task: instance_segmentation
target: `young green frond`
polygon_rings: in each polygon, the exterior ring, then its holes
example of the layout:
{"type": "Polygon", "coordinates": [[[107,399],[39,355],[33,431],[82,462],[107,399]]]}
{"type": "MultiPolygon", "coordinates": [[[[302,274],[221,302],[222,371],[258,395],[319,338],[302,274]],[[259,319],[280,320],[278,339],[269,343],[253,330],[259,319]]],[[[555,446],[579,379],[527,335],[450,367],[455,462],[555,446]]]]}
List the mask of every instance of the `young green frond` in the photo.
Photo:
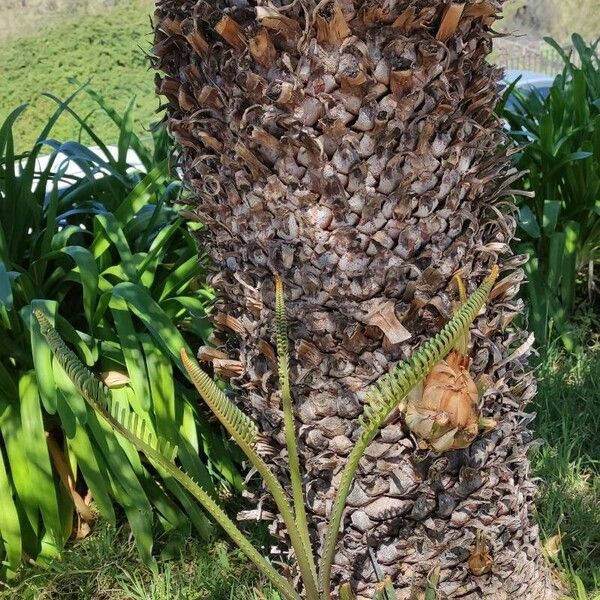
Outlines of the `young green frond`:
{"type": "Polygon", "coordinates": [[[389,578],[385,578],[383,581],[376,584],[376,589],[374,597],[374,600],[397,600],[397,595],[392,583],[389,578]]]}
{"type": "Polygon", "coordinates": [[[283,488],[271,469],[257,452],[255,447],[258,440],[258,430],[256,424],[239,410],[227,397],[201,368],[181,349],[181,355],[182,361],[193,383],[204,400],[248,458],[252,464],[263,478],[265,485],[270,492],[285,523],[297,558],[298,564],[307,593],[307,600],[318,600],[316,568],[310,547],[306,543],[306,537],[301,533],[295,516],[291,509],[289,499],[283,488]]]}
{"type": "MultiPolygon", "coordinates": [[[[455,273],[452,280],[458,290],[459,298],[459,303],[453,304],[454,309],[453,314],[459,311],[460,307],[467,302],[467,295],[466,290],[462,276],[462,270],[460,270],[455,273]]],[[[454,349],[463,356],[467,356],[469,351],[470,337],[468,329],[456,342],[454,349]]]]}
{"type": "Polygon", "coordinates": [[[440,567],[436,566],[429,574],[427,580],[425,594],[425,600],[437,600],[438,596],[437,592],[440,580],[440,567]]]}
{"type": "Polygon", "coordinates": [[[77,389],[90,404],[106,408],[110,405],[111,394],[109,389],[91,373],[75,354],[64,342],[45,315],[39,310],[34,310],[33,313],[39,323],[41,332],[47,340],[49,346],[55,357],[77,389]]]}
{"type": "Polygon", "coordinates": [[[193,361],[189,357],[183,348],[180,353],[183,364],[192,382],[204,400],[211,410],[236,441],[237,443],[241,441],[253,447],[257,440],[258,429],[255,423],[233,404],[225,394],[205,372],[193,361]]]}
{"type": "Polygon", "coordinates": [[[454,316],[448,324],[433,338],[423,344],[410,359],[397,365],[387,374],[381,377],[367,394],[367,404],[360,419],[362,430],[346,462],[335,499],[326,535],[320,571],[320,583],[326,599],[330,598],[330,580],[332,563],[342,516],[354,476],[360,460],[381,426],[394,410],[400,406],[408,393],[427,376],[430,370],[451,351],[455,344],[465,333],[485,304],[499,274],[498,266],[494,266],[486,279],[454,316]]]}
{"type": "Polygon", "coordinates": [[[287,328],[287,319],[283,283],[279,275],[275,275],[275,298],[276,338],[279,380],[282,396],[285,434],[294,504],[294,512],[296,521],[305,549],[305,554],[309,557],[314,579],[317,580],[316,566],[312,550],[308,525],[299,456],[296,437],[296,431],[293,410],[289,371],[289,344],[287,328]]]}
{"type": "Polygon", "coordinates": [[[342,600],[355,600],[355,596],[352,591],[350,584],[346,582],[341,585],[339,589],[339,599],[342,600]]]}
{"type": "Polygon", "coordinates": [[[140,418],[138,414],[130,411],[123,407],[119,407],[115,402],[112,401],[110,415],[133,435],[141,440],[172,463],[176,458],[178,449],[177,446],[173,446],[168,440],[158,437],[151,431],[146,429],[146,425],[144,420],[140,418]]]}
{"type": "Polygon", "coordinates": [[[77,356],[65,343],[44,314],[37,309],[34,314],[40,325],[40,329],[57,361],[65,371],[72,382],[89,405],[106,417],[110,417],[133,435],[139,438],[154,450],[170,461],[174,462],[178,448],[166,440],[159,438],[151,431],[146,429],[146,425],[139,415],[128,410],[123,406],[114,401],[110,391],[80,360],[77,356]]]}
{"type": "Polygon", "coordinates": [[[498,268],[494,267],[489,275],[478,289],[460,308],[455,315],[435,337],[425,343],[408,361],[399,363],[388,374],[381,377],[367,394],[367,403],[360,421],[363,430],[367,430],[381,422],[382,417],[386,418],[399,404],[413,387],[426,377],[429,372],[437,363],[445,358],[452,349],[457,341],[464,337],[470,326],[485,303],[490,292],[498,276],[498,268]]]}
{"type": "Polygon", "coordinates": [[[227,515],[201,486],[173,463],[173,450],[150,432],[145,432],[144,422],[135,414],[131,414],[124,408],[111,401],[110,391],[81,363],[76,355],[69,349],[43,313],[35,311],[35,316],[46,339],[54,355],[89,405],[105,419],[113,429],[121,435],[150,460],[156,468],[174,479],[194,497],[225,531],[236,545],[246,554],[262,574],[266,576],[286,600],[302,600],[292,587],[253,546],[227,515]]]}
{"type": "Polygon", "coordinates": [[[275,275],[275,305],[276,327],[276,334],[279,380],[282,391],[282,393],[290,395],[289,368],[289,343],[287,329],[287,320],[283,284],[279,275],[275,275]]]}

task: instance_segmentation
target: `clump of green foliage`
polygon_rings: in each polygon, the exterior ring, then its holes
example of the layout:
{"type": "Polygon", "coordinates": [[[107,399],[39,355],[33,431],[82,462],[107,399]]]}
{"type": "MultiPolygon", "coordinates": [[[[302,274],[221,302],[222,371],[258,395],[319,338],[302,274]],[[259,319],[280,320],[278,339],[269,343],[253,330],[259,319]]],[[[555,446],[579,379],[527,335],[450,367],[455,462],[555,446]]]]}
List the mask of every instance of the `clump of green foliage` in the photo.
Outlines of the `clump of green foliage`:
{"type": "MultiPolygon", "coordinates": [[[[45,13],[29,1],[25,7],[19,0],[12,17],[5,22],[15,29],[12,39],[0,42],[0,122],[4,121],[12,108],[23,102],[29,103],[31,107],[26,116],[15,124],[15,142],[18,153],[30,148],[54,110],[53,103],[41,94],[49,89],[58,97],[66,97],[73,89],[72,79],[89,83],[96,89],[101,90],[107,101],[120,113],[124,112],[133,92],[137,97],[137,109],[134,121],[134,130],[139,135],[151,138],[147,128],[159,104],[154,92],[153,78],[148,76],[148,62],[145,55],[151,44],[150,25],[149,18],[153,10],[153,0],[128,0],[116,3],[94,2],[94,10],[88,14],[73,10],[45,13]]],[[[111,121],[90,97],[82,96],[76,102],[77,113],[84,115],[99,137],[108,143],[116,142],[114,129],[111,121]]],[[[56,123],[53,135],[59,139],[76,139],[81,130],[72,119],[62,117],[56,123]]],[[[91,139],[83,132],[82,142],[89,144],[91,139]]],[[[57,5],[66,4],[60,0],[57,5]]],[[[6,14],[2,5],[4,19],[6,14]]]]}
{"type": "Polygon", "coordinates": [[[134,447],[115,437],[108,426],[87,406],[50,353],[32,312],[42,309],[84,363],[106,381],[119,405],[136,414],[149,430],[179,447],[180,458],[188,471],[216,498],[220,488],[242,485],[225,440],[198,410],[194,392],[176,372],[183,370],[178,351],[202,344],[210,332],[205,312],[213,293],[204,287],[205,267],[199,259],[194,233],[179,216],[172,202],[177,200],[181,185],[170,181],[168,139],[164,130],[157,129],[153,146],[146,147],[134,133],[132,103],[121,116],[91,91],[88,95],[113,123],[118,144],[114,157],[92,128],[70,106],[77,93],[64,102],[49,96],[57,108],[28,153],[15,154],[14,125],[29,112],[25,105],[14,110],[0,128],[0,577],[11,577],[25,559],[43,563],[60,553],[66,540],[95,519],[85,495],[91,493],[95,507],[109,522],[116,522],[114,502],[123,509],[143,560],[152,565],[152,546],[156,528],[188,534],[190,521],[203,539],[213,530],[210,521],[179,485],[169,479],[159,484],[153,467],[141,461],[134,447]],[[67,114],[101,150],[102,157],[75,141],[59,142],[51,137],[56,121],[67,114]],[[144,166],[140,171],[131,168],[127,159],[134,150],[144,166]],[[66,169],[76,164],[80,172],[66,169]]]}
{"type": "Polygon", "coordinates": [[[573,35],[573,46],[578,56],[577,62],[551,39],[547,39],[564,60],[564,70],[556,79],[546,99],[536,92],[516,93],[516,106],[503,112],[510,126],[510,135],[520,149],[515,166],[525,172],[520,186],[532,195],[519,199],[519,236],[522,242],[516,246],[517,251],[529,254],[530,259],[525,268],[529,283],[525,288],[531,327],[541,348],[553,337],[561,336],[567,348],[573,348],[574,337],[569,333],[580,281],[586,283],[590,296],[594,293],[594,267],[600,259],[600,57],[597,42],[588,46],[579,35],[573,35]]]}

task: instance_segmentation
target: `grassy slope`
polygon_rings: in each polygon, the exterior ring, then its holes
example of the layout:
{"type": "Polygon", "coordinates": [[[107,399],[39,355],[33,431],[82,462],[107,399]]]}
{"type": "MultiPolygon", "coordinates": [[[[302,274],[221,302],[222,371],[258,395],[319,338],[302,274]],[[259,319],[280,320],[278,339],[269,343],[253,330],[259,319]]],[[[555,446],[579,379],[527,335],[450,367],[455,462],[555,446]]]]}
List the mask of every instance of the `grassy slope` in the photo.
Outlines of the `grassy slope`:
{"type": "MultiPolygon", "coordinates": [[[[0,45],[0,124],[13,108],[25,102],[30,103],[30,108],[17,124],[18,149],[23,150],[29,147],[53,110],[53,101],[39,96],[43,92],[50,92],[63,99],[77,87],[68,78],[75,78],[82,83],[90,81],[93,88],[106,97],[110,105],[120,111],[126,106],[132,95],[137,95],[136,128],[141,134],[153,119],[158,103],[153,87],[153,77],[142,49],[148,49],[150,41],[150,27],[149,16],[152,10],[152,0],[132,0],[126,4],[105,10],[103,14],[64,18],[55,27],[32,36],[24,37],[0,45]]],[[[79,131],[73,120],[63,116],[55,128],[54,136],[59,139],[76,138],[79,131]]],[[[92,115],[96,131],[106,142],[113,142],[114,130],[106,119],[92,115]]],[[[87,115],[95,109],[93,102],[81,95],[74,105],[80,114],[87,115]]]]}
{"type": "Polygon", "coordinates": [[[544,36],[551,36],[563,43],[568,43],[572,32],[580,32],[584,38],[592,40],[600,36],[600,13],[597,9],[597,0],[508,0],[504,10],[505,20],[500,27],[512,32],[517,31],[533,40],[540,39],[544,36]],[[527,16],[524,20],[515,18],[515,13],[527,5],[527,16]]]}
{"type": "Polygon", "coordinates": [[[0,8],[2,12],[2,18],[0,22],[0,43],[6,40],[15,39],[29,35],[34,34],[44,28],[48,29],[55,26],[68,16],[76,16],[100,14],[116,6],[129,4],[131,0],[0,0],[0,8]]]}

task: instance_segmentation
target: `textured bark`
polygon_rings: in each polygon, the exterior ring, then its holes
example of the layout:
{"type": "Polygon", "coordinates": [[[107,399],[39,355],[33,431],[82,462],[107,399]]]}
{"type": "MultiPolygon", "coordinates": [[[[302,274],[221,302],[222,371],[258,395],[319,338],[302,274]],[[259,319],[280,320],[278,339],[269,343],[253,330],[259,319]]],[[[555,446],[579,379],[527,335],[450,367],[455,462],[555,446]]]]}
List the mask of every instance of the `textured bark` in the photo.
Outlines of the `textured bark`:
{"type": "Polygon", "coordinates": [[[486,374],[491,384],[482,398],[484,416],[498,420],[497,429],[478,438],[469,448],[438,455],[422,451],[398,418],[388,424],[367,452],[351,494],[334,568],[335,577],[351,581],[360,595],[371,596],[375,574],[367,550],[370,546],[382,569],[395,581],[402,599],[423,586],[430,569],[441,566],[440,598],[553,598],[555,594],[539,548],[538,531],[531,514],[535,494],[526,453],[532,441],[524,408],[536,390],[525,363],[532,339],[510,323],[524,307],[516,298],[525,257],[512,255],[508,245],[515,232],[514,206],[506,196],[514,176],[507,163],[501,124],[494,114],[500,72],[486,63],[493,37],[491,27],[503,0],[446,3],[435,0],[288,1],[217,0],[213,1],[157,0],[155,50],[159,92],[167,97],[169,130],[183,148],[181,163],[186,183],[193,194],[190,211],[209,226],[208,248],[215,270],[210,280],[219,293],[213,317],[221,331],[199,355],[237,388],[239,401],[261,424],[275,448],[274,463],[284,464],[282,423],[273,348],[274,271],[281,274],[287,289],[293,350],[293,382],[313,537],[320,545],[342,465],[356,435],[356,422],[366,386],[444,324],[451,314],[450,278],[461,268],[470,291],[496,262],[503,271],[489,307],[473,327],[472,375],[486,374]],[[491,572],[475,575],[471,565],[492,562],[491,572]],[[475,543],[482,533],[488,544],[475,543]]]}

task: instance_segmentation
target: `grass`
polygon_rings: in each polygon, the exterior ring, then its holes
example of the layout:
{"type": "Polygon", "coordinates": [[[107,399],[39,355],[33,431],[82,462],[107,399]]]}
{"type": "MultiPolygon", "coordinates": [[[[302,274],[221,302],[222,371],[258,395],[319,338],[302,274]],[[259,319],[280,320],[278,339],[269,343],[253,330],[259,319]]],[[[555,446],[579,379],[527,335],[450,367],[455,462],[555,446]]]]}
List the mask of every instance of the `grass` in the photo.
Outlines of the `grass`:
{"type": "MultiPolygon", "coordinates": [[[[51,100],[40,95],[47,91],[61,98],[67,97],[75,88],[74,79],[82,83],[90,81],[93,88],[99,91],[121,115],[133,94],[137,96],[136,132],[142,136],[152,121],[156,120],[155,113],[159,103],[154,91],[153,77],[144,53],[151,44],[151,27],[149,18],[153,5],[152,0],[130,0],[123,4],[119,3],[99,14],[64,15],[50,28],[42,27],[34,34],[3,42],[0,47],[0,123],[7,116],[8,112],[23,103],[30,103],[31,107],[17,125],[15,136],[18,141],[18,150],[28,149],[56,106],[51,100]]],[[[109,119],[99,113],[91,100],[83,96],[72,106],[79,114],[88,115],[100,137],[110,143],[113,132],[109,119]]],[[[77,139],[80,131],[73,120],[66,117],[58,122],[53,135],[59,139],[77,139]]]]}
{"type": "Polygon", "coordinates": [[[597,440],[600,429],[600,349],[584,349],[568,356],[551,351],[538,375],[541,379],[538,393],[532,409],[538,413],[534,424],[537,435],[546,441],[532,457],[533,473],[541,478],[540,497],[537,504],[537,518],[546,541],[557,543],[560,535],[561,543],[554,549],[556,563],[571,581],[578,577],[592,598],[600,598],[600,445],[597,440]]]}
{"type": "Polygon", "coordinates": [[[20,584],[0,592],[1,600],[113,600],[280,600],[276,593],[264,588],[253,569],[241,555],[223,542],[217,541],[208,546],[192,539],[182,544],[177,538],[163,540],[162,548],[167,552],[176,544],[181,551],[179,558],[163,561],[158,572],[153,574],[139,559],[134,543],[125,528],[116,530],[106,523],[100,522],[91,536],[75,544],[63,554],[63,560],[52,562],[46,570],[25,570],[20,584]]]}
{"type": "MultiPolygon", "coordinates": [[[[600,446],[597,441],[600,428],[600,349],[594,348],[567,356],[552,350],[538,372],[539,392],[531,408],[539,414],[534,422],[536,436],[547,440],[531,457],[534,475],[541,478],[537,514],[546,548],[576,600],[600,600],[600,446]]],[[[243,557],[224,542],[216,542],[208,547],[191,539],[184,543],[179,558],[161,561],[159,573],[151,573],[139,560],[133,543],[124,528],[117,531],[101,522],[90,537],[71,546],[60,561],[53,562],[47,570],[24,569],[21,585],[0,594],[0,600],[48,600],[61,597],[70,600],[275,600],[278,596],[269,589],[265,590],[254,570],[243,557]]],[[[172,548],[182,546],[177,539],[162,540],[163,555],[169,555],[172,548]]]]}
{"type": "Polygon", "coordinates": [[[114,6],[121,4],[125,4],[130,0],[0,0],[0,5],[2,9],[2,20],[0,24],[0,42],[6,40],[13,39],[34,33],[44,27],[51,27],[63,20],[66,15],[78,15],[99,14],[114,6]]]}

